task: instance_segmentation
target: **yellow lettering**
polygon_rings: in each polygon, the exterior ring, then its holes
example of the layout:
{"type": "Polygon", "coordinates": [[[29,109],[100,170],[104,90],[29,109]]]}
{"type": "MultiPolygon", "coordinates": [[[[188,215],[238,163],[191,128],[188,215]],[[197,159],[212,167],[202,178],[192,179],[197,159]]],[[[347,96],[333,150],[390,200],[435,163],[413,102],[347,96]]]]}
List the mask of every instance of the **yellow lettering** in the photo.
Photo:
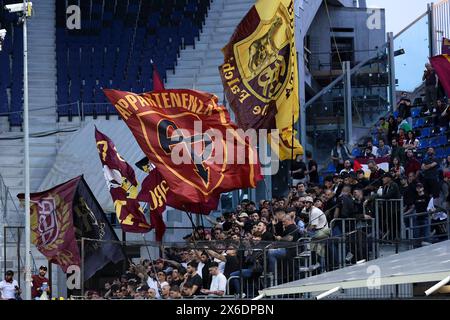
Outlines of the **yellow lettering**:
{"type": "Polygon", "coordinates": [[[250,95],[246,90],[242,90],[241,92],[239,101],[242,103],[249,97],[250,97],[250,95]]]}
{"type": "Polygon", "coordinates": [[[161,102],[159,98],[159,94],[157,93],[152,93],[153,96],[156,101],[157,106],[161,108],[162,108],[162,106],[161,102]]]}
{"type": "Polygon", "coordinates": [[[210,116],[211,114],[212,116],[212,112],[214,108],[213,105],[209,104],[208,104],[207,108],[204,113],[206,116],[206,114],[210,116]]]}
{"type": "Polygon", "coordinates": [[[120,99],[115,106],[117,110],[120,114],[124,120],[128,120],[128,119],[131,114],[131,112],[127,110],[128,106],[128,104],[124,99],[120,99]]]}
{"type": "Polygon", "coordinates": [[[184,93],[180,96],[182,96],[182,107],[186,109],[188,108],[188,104],[189,96],[187,93],[184,93]]]}
{"type": "Polygon", "coordinates": [[[137,98],[142,106],[149,106],[149,104],[142,96],[138,95],[137,98]]]}
{"type": "Polygon", "coordinates": [[[228,86],[230,86],[230,87],[234,85],[235,85],[235,84],[240,82],[239,78],[235,78],[234,80],[227,82],[228,86]]]}
{"type": "Polygon", "coordinates": [[[106,161],[106,158],[108,147],[107,141],[103,140],[97,142],[97,148],[99,153],[101,153],[101,155],[103,162],[106,161]],[[102,149],[99,147],[103,147],[102,149]]]}
{"type": "Polygon", "coordinates": [[[233,94],[236,94],[240,92],[240,88],[236,85],[235,85],[231,87],[230,88],[233,94]]]}
{"type": "Polygon", "coordinates": [[[169,103],[169,96],[167,92],[162,92],[164,93],[161,93],[164,104],[165,109],[166,108],[170,108],[169,103]]]}
{"type": "Polygon", "coordinates": [[[189,107],[188,109],[195,113],[196,111],[197,104],[196,100],[197,102],[197,97],[193,96],[195,95],[190,95],[189,98],[189,107]]]}
{"type": "Polygon", "coordinates": [[[137,100],[136,96],[132,95],[126,95],[125,98],[133,108],[136,112],[138,109],[138,108],[136,104],[137,100]]]}
{"type": "Polygon", "coordinates": [[[181,105],[181,98],[179,94],[175,93],[170,93],[171,103],[172,107],[180,107],[181,105]]]}

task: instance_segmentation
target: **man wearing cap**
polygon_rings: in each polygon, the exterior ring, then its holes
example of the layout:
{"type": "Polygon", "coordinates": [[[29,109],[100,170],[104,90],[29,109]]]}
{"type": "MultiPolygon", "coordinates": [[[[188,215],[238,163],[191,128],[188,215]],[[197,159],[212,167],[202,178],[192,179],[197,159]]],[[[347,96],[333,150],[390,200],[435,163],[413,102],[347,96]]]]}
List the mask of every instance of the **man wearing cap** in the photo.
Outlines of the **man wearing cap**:
{"type": "Polygon", "coordinates": [[[243,212],[238,215],[239,221],[236,222],[236,225],[237,224],[244,229],[245,232],[250,232],[252,228],[253,224],[252,220],[249,219],[249,217],[248,213],[244,212],[243,212]]]}
{"type": "Polygon", "coordinates": [[[41,296],[45,291],[50,298],[50,291],[51,285],[49,279],[45,277],[47,272],[47,267],[45,266],[40,266],[38,275],[32,275],[32,299],[35,299],[41,297],[41,296]]]}
{"type": "Polygon", "coordinates": [[[397,184],[393,181],[393,177],[391,173],[388,172],[383,174],[382,179],[383,185],[382,194],[377,196],[377,198],[386,199],[388,200],[393,199],[400,199],[401,196],[399,188],[397,184]]]}
{"type": "MultiPolygon", "coordinates": [[[[307,230],[310,237],[315,240],[319,240],[324,239],[330,236],[330,231],[328,227],[328,222],[325,214],[322,210],[323,206],[322,200],[318,198],[313,202],[312,196],[305,199],[307,207],[310,207],[309,226],[308,224],[307,230]]],[[[325,256],[325,247],[322,243],[318,242],[311,243],[311,251],[315,253],[312,256],[312,262],[315,264],[311,267],[314,269],[318,268],[323,265],[325,256]]]]}
{"type": "Polygon", "coordinates": [[[322,201],[320,199],[316,199],[316,206],[313,205],[314,201],[312,197],[309,196],[305,198],[306,206],[306,207],[310,209],[309,212],[309,223],[308,230],[313,237],[317,234],[317,232],[327,227],[328,223],[326,217],[324,213],[318,206],[322,207],[323,205],[322,201]]]}
{"type": "Polygon", "coordinates": [[[0,298],[3,300],[20,300],[19,296],[21,292],[17,281],[13,279],[14,273],[12,270],[8,270],[5,274],[5,276],[4,280],[0,282],[0,298]]]}

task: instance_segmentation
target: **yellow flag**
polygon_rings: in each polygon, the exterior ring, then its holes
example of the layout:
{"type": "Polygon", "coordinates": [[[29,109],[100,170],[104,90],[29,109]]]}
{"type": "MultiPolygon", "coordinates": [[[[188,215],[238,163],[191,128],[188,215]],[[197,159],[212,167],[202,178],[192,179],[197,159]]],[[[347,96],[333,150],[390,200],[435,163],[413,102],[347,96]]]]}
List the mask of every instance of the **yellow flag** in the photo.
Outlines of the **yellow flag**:
{"type": "MultiPolygon", "coordinates": [[[[299,141],[296,137],[297,131],[292,129],[291,127],[279,131],[279,149],[276,148],[271,144],[272,151],[278,154],[279,159],[281,160],[295,159],[297,155],[304,155],[304,150],[299,141]]],[[[269,143],[271,143],[271,137],[269,134],[269,143]]]]}

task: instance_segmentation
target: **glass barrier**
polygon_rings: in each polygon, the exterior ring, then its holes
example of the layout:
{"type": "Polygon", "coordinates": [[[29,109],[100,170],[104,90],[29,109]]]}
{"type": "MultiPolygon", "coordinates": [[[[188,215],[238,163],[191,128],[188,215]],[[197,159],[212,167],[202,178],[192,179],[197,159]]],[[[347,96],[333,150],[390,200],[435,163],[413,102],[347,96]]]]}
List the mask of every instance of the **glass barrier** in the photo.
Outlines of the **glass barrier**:
{"type": "Polygon", "coordinates": [[[412,92],[422,84],[422,79],[425,63],[429,62],[428,58],[430,54],[429,47],[429,38],[428,15],[425,15],[402,33],[395,37],[394,42],[394,49],[398,54],[395,58],[395,71],[397,82],[397,91],[403,91],[412,92]],[[404,53],[397,51],[403,49],[404,53]]]}

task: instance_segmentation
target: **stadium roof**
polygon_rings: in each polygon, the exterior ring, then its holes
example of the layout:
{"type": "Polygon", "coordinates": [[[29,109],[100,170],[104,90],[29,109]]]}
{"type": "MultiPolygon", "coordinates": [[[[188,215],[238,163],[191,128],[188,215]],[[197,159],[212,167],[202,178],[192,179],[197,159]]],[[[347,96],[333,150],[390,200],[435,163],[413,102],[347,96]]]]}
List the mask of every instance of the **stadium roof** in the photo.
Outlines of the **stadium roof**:
{"type": "Polygon", "coordinates": [[[345,268],[277,286],[272,287],[259,291],[261,296],[270,296],[288,294],[323,292],[339,287],[343,289],[360,288],[366,288],[373,283],[374,277],[378,276],[377,270],[379,270],[378,286],[388,285],[403,284],[426,282],[437,282],[442,280],[450,275],[450,241],[446,241],[381,258],[364,263],[345,268]]]}
{"type": "Polygon", "coordinates": [[[119,153],[135,170],[137,178],[141,182],[146,174],[137,168],[134,164],[145,156],[141,150],[131,132],[124,122],[112,120],[95,120],[85,124],[85,126],[73,134],[62,146],[59,150],[54,164],[49,173],[40,186],[39,190],[45,190],[64,182],[77,176],[83,174],[86,181],[104,210],[108,212],[114,212],[114,207],[106,183],[103,173],[102,166],[97,151],[94,133],[95,132],[94,125],[102,132],[108,136],[114,143],[119,153]]]}

